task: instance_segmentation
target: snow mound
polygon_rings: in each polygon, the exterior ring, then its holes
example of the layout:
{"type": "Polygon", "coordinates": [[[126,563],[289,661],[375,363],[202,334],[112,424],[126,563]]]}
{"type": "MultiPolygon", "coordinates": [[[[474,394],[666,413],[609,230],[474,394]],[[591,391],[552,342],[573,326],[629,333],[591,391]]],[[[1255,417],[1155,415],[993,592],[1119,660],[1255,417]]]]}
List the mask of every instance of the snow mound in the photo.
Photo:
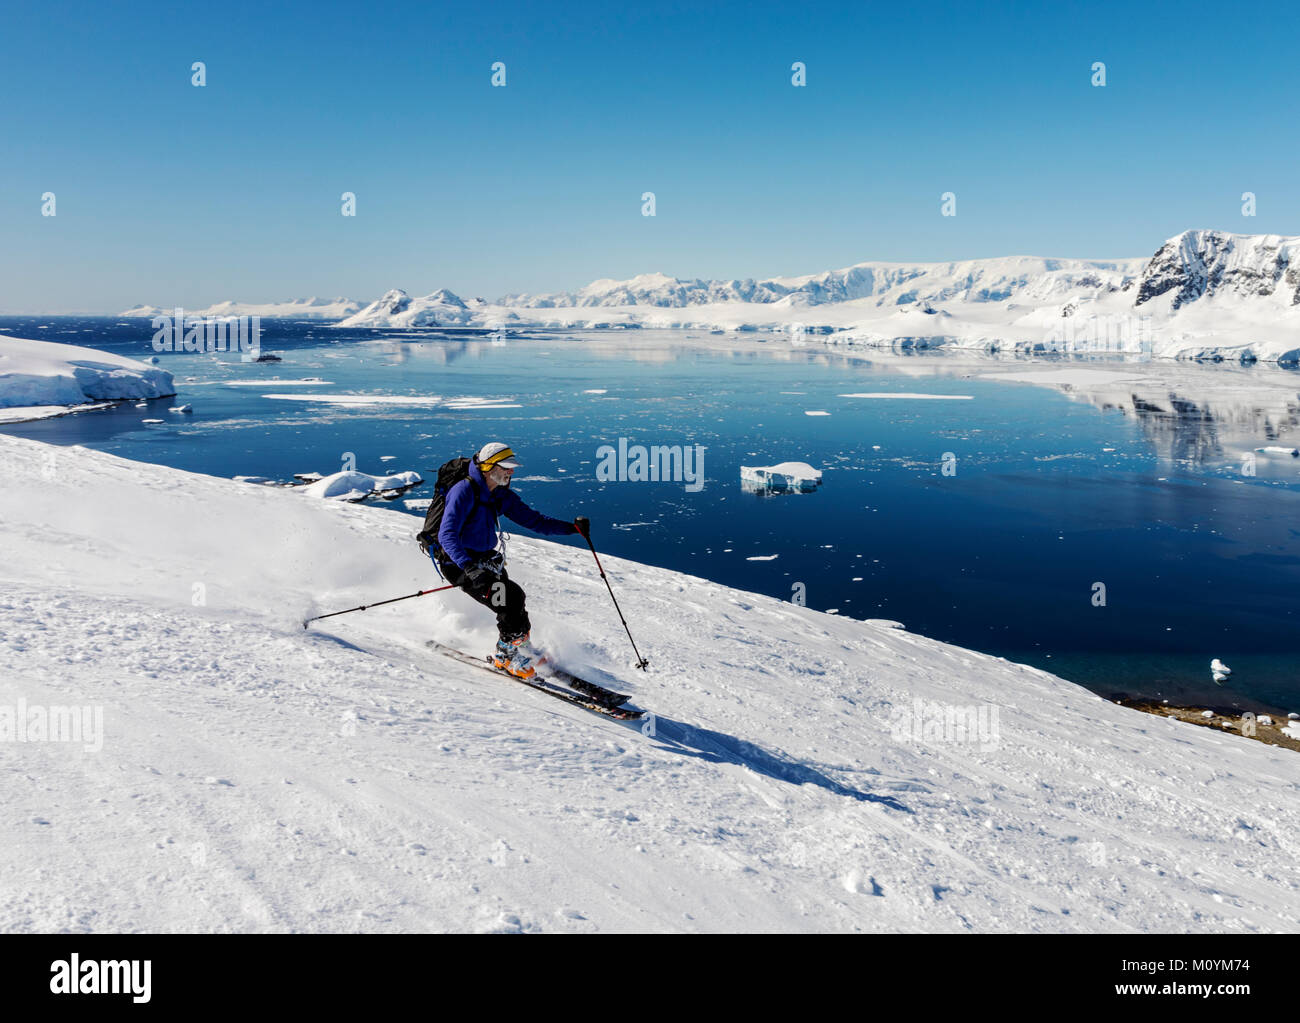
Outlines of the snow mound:
{"type": "Polygon", "coordinates": [[[79,346],[0,336],[0,408],[63,405],[82,405],[88,402],[163,397],[175,394],[172,374],[132,359],[79,346]]]}

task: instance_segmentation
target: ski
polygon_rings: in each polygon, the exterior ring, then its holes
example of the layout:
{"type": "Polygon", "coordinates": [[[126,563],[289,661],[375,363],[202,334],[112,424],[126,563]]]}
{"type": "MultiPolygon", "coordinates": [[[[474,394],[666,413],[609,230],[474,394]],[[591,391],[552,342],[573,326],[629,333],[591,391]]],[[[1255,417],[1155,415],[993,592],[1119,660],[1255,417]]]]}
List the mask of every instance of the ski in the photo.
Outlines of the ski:
{"type": "Polygon", "coordinates": [[[578,707],[618,720],[635,720],[643,716],[641,711],[605,705],[578,693],[565,690],[544,678],[521,679],[494,666],[489,657],[477,657],[431,640],[426,645],[447,657],[463,663],[481,668],[494,674],[524,685],[578,707]]]}
{"type": "Polygon", "coordinates": [[[630,699],[629,695],[616,692],[580,678],[552,663],[547,655],[543,654],[538,658],[537,665],[545,667],[547,673],[546,677],[555,680],[598,703],[611,708],[617,707],[630,699]]]}

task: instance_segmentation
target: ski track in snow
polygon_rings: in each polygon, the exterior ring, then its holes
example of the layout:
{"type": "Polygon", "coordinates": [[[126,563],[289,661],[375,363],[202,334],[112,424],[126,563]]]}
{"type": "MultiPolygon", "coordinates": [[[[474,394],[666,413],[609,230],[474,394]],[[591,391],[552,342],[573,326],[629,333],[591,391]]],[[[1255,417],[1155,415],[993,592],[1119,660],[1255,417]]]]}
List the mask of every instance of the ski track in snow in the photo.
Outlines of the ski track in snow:
{"type": "MultiPolygon", "coordinates": [[[[95,754],[77,744],[0,742],[6,855],[0,859],[0,932],[229,931],[1295,931],[1300,903],[1300,760],[1291,752],[1120,708],[1049,674],[919,637],[614,558],[602,560],[652,670],[634,671],[626,638],[586,549],[515,537],[510,571],[527,587],[536,637],[579,673],[630,692],[655,722],[613,723],[429,653],[428,637],[476,651],[491,645],[491,615],[452,591],[301,627],[301,618],[437,584],[410,539],[410,520],[376,509],[318,501],[75,449],[57,449],[58,480],[0,492],[0,705],[102,705],[105,742],[95,754]],[[889,713],[917,698],[999,707],[1000,740],[992,750],[964,742],[925,744],[892,738],[889,713]]],[[[15,480],[40,480],[46,446],[0,436],[0,454],[15,480]]]]}

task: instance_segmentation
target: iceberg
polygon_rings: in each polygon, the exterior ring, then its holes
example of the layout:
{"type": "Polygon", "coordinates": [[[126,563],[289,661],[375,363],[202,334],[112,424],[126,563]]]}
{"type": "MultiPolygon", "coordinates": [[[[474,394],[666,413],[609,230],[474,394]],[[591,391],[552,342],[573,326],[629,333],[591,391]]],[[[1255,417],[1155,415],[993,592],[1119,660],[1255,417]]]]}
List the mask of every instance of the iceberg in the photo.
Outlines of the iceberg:
{"type": "Polygon", "coordinates": [[[377,493],[389,499],[423,483],[423,479],[417,472],[409,471],[387,476],[373,476],[359,471],[342,471],[322,478],[316,482],[302,488],[302,492],[311,496],[326,499],[359,502],[377,493]]]}
{"type": "Polygon", "coordinates": [[[765,494],[769,493],[808,492],[815,490],[822,483],[822,471],[804,462],[787,461],[776,465],[754,467],[740,466],[742,488],[747,492],[765,494]]]}
{"type": "Polygon", "coordinates": [[[4,336],[0,336],[0,408],[42,406],[81,406],[90,402],[167,397],[175,394],[172,374],[133,359],[85,347],[4,336]]]}

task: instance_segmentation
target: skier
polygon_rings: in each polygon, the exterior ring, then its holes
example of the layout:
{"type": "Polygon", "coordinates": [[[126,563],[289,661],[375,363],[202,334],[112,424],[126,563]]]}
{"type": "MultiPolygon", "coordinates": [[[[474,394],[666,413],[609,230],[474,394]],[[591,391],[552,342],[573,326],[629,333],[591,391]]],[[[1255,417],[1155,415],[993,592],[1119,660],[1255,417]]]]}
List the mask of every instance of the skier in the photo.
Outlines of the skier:
{"type": "MultiPolygon", "coordinates": [[[[534,676],[535,653],[528,645],[530,626],[523,589],[507,576],[502,555],[497,551],[499,515],[503,514],[528,529],[546,535],[570,535],[581,532],[577,524],[546,516],[527,506],[511,487],[512,474],[519,465],[510,447],[500,441],[485,444],[472,459],[449,462],[440,473],[461,462],[451,475],[467,474],[447,488],[435,539],[429,532],[430,521],[421,537],[423,546],[446,581],[462,588],[467,594],[496,613],[499,637],[492,660],[494,666],[522,679],[534,676]]],[[[429,519],[435,519],[435,508],[431,506],[429,519]]]]}

